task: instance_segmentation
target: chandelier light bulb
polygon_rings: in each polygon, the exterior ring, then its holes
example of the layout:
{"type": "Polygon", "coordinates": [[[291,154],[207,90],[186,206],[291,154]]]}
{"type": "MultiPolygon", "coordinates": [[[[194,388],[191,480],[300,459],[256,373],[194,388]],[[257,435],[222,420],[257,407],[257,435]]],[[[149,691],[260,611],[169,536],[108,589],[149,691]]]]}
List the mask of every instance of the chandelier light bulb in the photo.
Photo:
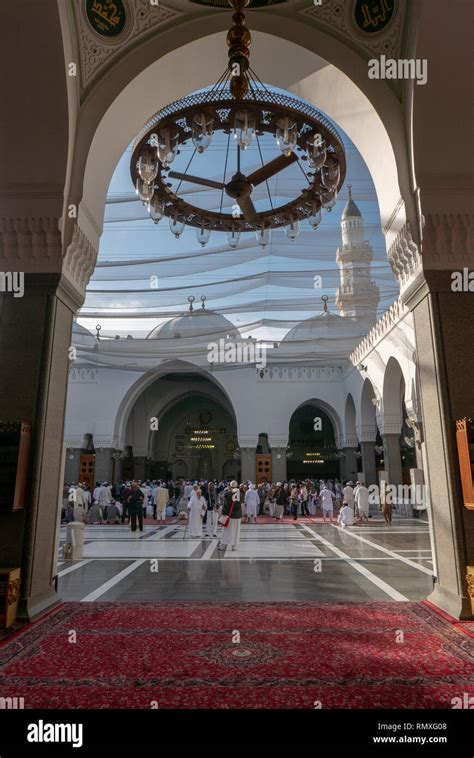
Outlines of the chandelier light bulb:
{"type": "Polygon", "coordinates": [[[308,221],[312,229],[316,230],[321,222],[322,220],[322,214],[321,207],[318,207],[315,203],[308,217],[308,221]]]}
{"type": "Polygon", "coordinates": [[[165,206],[165,201],[155,197],[148,203],[147,208],[149,215],[155,224],[158,224],[161,219],[163,218],[165,206]]]}
{"type": "Polygon", "coordinates": [[[196,234],[197,240],[202,247],[205,247],[209,240],[210,236],[210,228],[203,225],[196,229],[196,234]]]}
{"type": "Polygon", "coordinates": [[[336,190],[340,179],[340,169],[339,164],[336,158],[330,155],[321,169],[321,184],[328,190],[336,190]]]}
{"type": "Polygon", "coordinates": [[[278,120],[275,134],[277,145],[283,154],[287,156],[290,156],[296,146],[298,137],[297,126],[289,117],[285,117],[278,120]]]}
{"type": "Polygon", "coordinates": [[[138,177],[136,181],[136,193],[139,198],[143,203],[148,204],[153,197],[154,192],[154,188],[153,184],[148,184],[144,182],[138,177]]]}
{"type": "Polygon", "coordinates": [[[290,241],[295,241],[299,234],[299,224],[298,219],[291,218],[289,222],[285,224],[285,233],[287,237],[290,241]]]}
{"type": "Polygon", "coordinates": [[[158,157],[164,167],[170,165],[175,159],[178,149],[178,141],[179,135],[177,131],[173,133],[169,128],[164,128],[157,136],[157,151],[158,157]]]}
{"type": "Polygon", "coordinates": [[[156,155],[152,148],[148,146],[143,151],[137,162],[137,167],[140,178],[146,184],[152,183],[156,178],[158,171],[158,163],[156,155]]]}
{"type": "Polygon", "coordinates": [[[255,116],[250,112],[246,110],[236,112],[234,119],[234,131],[233,129],[234,138],[241,149],[244,150],[250,146],[253,140],[255,133],[255,116]]]}
{"type": "Polygon", "coordinates": [[[335,189],[333,190],[325,189],[323,186],[321,189],[321,200],[322,206],[326,211],[330,212],[336,204],[337,198],[337,193],[335,189]]]}
{"type": "Polygon", "coordinates": [[[327,153],[327,147],[325,142],[318,133],[307,141],[307,154],[310,167],[318,171],[319,171],[326,161],[327,153]]]}
{"type": "Polygon", "coordinates": [[[234,228],[232,230],[227,233],[227,241],[229,246],[234,249],[238,246],[240,239],[241,232],[234,228]]]}
{"type": "Polygon", "coordinates": [[[213,133],[214,119],[203,112],[193,115],[192,128],[192,141],[198,153],[203,153],[208,148],[211,143],[213,133]]]}
{"type": "Polygon", "coordinates": [[[173,233],[176,238],[179,238],[183,231],[185,226],[185,223],[184,219],[178,216],[170,217],[169,223],[171,232],[173,233]]]}
{"type": "Polygon", "coordinates": [[[271,229],[267,225],[267,227],[262,224],[260,228],[256,230],[256,238],[259,245],[264,249],[270,241],[271,235],[271,229]]]}

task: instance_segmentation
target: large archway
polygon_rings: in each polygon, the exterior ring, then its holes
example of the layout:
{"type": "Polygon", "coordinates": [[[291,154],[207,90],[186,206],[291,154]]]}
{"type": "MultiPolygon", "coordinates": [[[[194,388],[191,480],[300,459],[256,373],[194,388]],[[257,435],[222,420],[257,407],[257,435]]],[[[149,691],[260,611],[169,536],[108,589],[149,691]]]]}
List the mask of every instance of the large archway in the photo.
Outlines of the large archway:
{"type": "MultiPolygon", "coordinates": [[[[136,475],[140,474],[147,478],[168,480],[172,478],[183,477],[190,479],[221,479],[229,468],[228,461],[237,451],[237,427],[233,409],[223,392],[208,378],[197,372],[165,374],[150,384],[137,398],[128,416],[125,437],[126,447],[131,447],[137,460],[136,475]]],[[[233,470],[238,476],[237,460],[233,470]]]]}
{"type": "Polygon", "coordinates": [[[288,479],[302,480],[307,479],[334,479],[339,477],[340,469],[340,461],[337,448],[337,430],[330,410],[325,408],[315,400],[304,404],[294,411],[290,420],[287,459],[287,473],[288,479]]]}

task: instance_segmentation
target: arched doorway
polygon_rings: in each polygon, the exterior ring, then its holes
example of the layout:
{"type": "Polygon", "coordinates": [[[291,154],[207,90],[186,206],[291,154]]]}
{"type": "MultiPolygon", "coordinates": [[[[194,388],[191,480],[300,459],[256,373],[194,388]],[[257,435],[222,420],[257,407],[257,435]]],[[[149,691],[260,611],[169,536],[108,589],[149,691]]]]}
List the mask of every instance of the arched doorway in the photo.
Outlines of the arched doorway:
{"type": "Polygon", "coordinates": [[[192,372],[172,372],[164,375],[148,386],[136,400],[128,418],[126,433],[127,445],[131,445],[135,453],[144,453],[148,459],[146,475],[152,478],[222,479],[224,472],[224,465],[237,449],[237,430],[233,410],[227,398],[217,385],[204,375],[192,372]],[[145,431],[144,424],[149,417],[157,419],[157,424],[145,431]]]}
{"type": "Polygon", "coordinates": [[[317,405],[312,403],[307,403],[297,409],[290,418],[287,469],[287,479],[326,479],[339,477],[340,466],[336,443],[336,437],[333,424],[327,412],[317,405]]]}

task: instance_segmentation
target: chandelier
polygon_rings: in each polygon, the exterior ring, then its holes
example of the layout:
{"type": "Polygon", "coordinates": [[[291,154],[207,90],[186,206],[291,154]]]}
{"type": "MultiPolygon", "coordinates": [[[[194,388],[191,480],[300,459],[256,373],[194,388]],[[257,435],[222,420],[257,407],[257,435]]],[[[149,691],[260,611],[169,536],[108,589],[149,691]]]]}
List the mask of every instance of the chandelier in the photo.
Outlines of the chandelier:
{"type": "Polygon", "coordinates": [[[331,122],[311,105],[288,94],[269,89],[259,80],[249,63],[251,38],[243,9],[250,0],[228,0],[234,10],[232,27],[227,34],[229,65],[213,87],[187,96],[163,108],[149,120],[134,142],[131,161],[131,176],[138,197],[146,205],[150,218],[156,223],[167,216],[172,233],[178,238],[186,226],[195,227],[198,242],[205,247],[212,231],[226,233],[229,246],[236,249],[242,232],[255,232],[259,244],[264,247],[269,243],[272,229],[283,227],[288,238],[293,241],[299,235],[299,223],[305,219],[314,230],[320,225],[323,211],[332,211],[345,176],[345,156],[342,140],[331,122]],[[293,164],[299,168],[302,188],[297,196],[281,205],[277,204],[275,194],[270,191],[269,181],[293,164]],[[220,191],[219,210],[211,210],[191,204],[186,198],[190,193],[180,193],[183,182],[220,191]],[[222,178],[218,180],[194,174],[197,159],[206,151],[212,154],[212,173],[222,178]],[[243,154],[252,144],[256,145],[261,166],[246,174],[241,167],[243,154]],[[190,149],[191,156],[183,173],[170,168],[182,149],[190,149]],[[264,163],[261,138],[266,139],[264,152],[268,152],[268,137],[277,156],[264,163]],[[220,131],[227,149],[211,149],[220,131]],[[266,184],[266,195],[257,201],[253,191],[266,184]],[[223,211],[225,196],[231,200],[232,212],[223,211]]]}

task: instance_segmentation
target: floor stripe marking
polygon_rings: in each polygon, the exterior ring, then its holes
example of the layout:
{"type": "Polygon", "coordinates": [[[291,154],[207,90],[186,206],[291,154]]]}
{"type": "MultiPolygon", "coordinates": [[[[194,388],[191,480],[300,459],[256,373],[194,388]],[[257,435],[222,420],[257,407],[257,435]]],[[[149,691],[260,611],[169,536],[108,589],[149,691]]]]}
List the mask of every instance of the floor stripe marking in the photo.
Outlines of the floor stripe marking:
{"type": "Polygon", "coordinates": [[[135,561],[98,588],[83,598],[82,598],[81,602],[91,602],[96,600],[104,594],[110,589],[119,583],[130,574],[146,562],[149,559],[140,559],[135,561]]]}
{"type": "MultiPolygon", "coordinates": [[[[356,563],[352,563],[353,568],[360,573],[380,589],[385,592],[388,596],[397,601],[408,601],[408,598],[402,594],[364,567],[356,563]]],[[[348,555],[327,540],[318,535],[315,537],[315,533],[308,527],[303,524],[303,528],[309,532],[314,537],[337,555],[347,561],[354,561],[348,555]]]]}
{"type": "MultiPolygon", "coordinates": [[[[363,537],[359,534],[355,534],[345,528],[344,533],[369,545],[373,548],[385,553],[408,565],[417,569],[431,576],[434,575],[432,571],[404,556],[398,554],[389,549],[367,539],[363,537]]],[[[332,525],[337,529],[340,529],[336,525],[332,525]]]]}
{"type": "Polygon", "coordinates": [[[92,561],[94,559],[84,559],[75,564],[70,566],[65,569],[61,570],[57,575],[60,579],[63,576],[68,574],[75,570],[84,566],[92,561]]]}
{"type": "Polygon", "coordinates": [[[219,539],[213,539],[207,548],[204,554],[202,555],[201,560],[210,560],[219,542],[219,539]]]}

